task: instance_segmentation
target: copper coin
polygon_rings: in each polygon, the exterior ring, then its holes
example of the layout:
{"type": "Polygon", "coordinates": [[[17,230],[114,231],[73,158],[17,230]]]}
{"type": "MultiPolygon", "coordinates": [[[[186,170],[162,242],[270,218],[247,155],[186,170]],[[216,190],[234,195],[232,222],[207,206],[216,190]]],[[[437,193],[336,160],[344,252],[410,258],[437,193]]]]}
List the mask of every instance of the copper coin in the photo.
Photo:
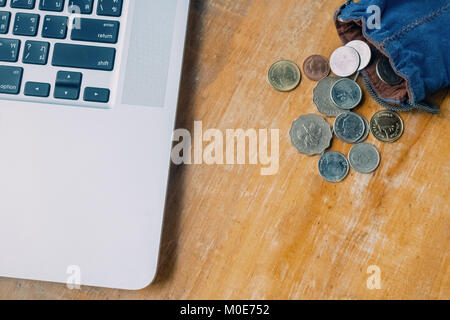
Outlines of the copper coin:
{"type": "Polygon", "coordinates": [[[304,72],[309,79],[315,81],[319,81],[323,79],[329,75],[330,71],[330,67],[328,61],[325,57],[318,55],[312,55],[305,60],[303,67],[304,72]]]}

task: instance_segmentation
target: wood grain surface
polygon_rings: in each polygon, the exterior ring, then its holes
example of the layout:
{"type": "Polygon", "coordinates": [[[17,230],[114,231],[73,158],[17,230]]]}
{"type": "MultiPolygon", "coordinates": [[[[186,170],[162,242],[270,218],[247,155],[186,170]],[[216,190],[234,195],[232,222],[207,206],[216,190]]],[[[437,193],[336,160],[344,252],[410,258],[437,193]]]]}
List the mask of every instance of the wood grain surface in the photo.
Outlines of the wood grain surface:
{"type": "MultiPolygon", "coordinates": [[[[164,227],[160,266],[156,282],[144,290],[134,292],[85,287],[80,290],[69,290],[63,285],[20,280],[0,279],[0,298],[13,299],[308,299],[450,299],[449,258],[449,221],[450,206],[448,193],[450,177],[450,101],[447,89],[436,94],[432,99],[442,105],[442,112],[436,116],[415,112],[401,114],[405,124],[405,135],[395,144],[380,144],[371,135],[368,139],[380,149],[382,160],[380,168],[373,175],[363,175],[352,172],[344,182],[334,185],[323,181],[317,171],[317,157],[302,156],[291,146],[288,134],[292,121],[304,113],[318,113],[312,102],[312,93],[316,83],[303,77],[300,87],[290,93],[280,93],[271,89],[266,80],[267,67],[280,58],[292,59],[301,66],[305,58],[312,54],[328,56],[341,44],[332,21],[333,13],[343,1],[291,0],[197,0],[192,2],[177,127],[191,129],[195,120],[203,120],[203,127],[224,130],[231,128],[256,129],[272,128],[280,130],[280,171],[274,176],[261,176],[259,165],[202,165],[172,166],[168,202],[164,227]],[[381,290],[367,289],[367,267],[375,265],[381,269],[381,290]]],[[[366,99],[357,112],[369,118],[380,108],[365,91],[366,99]]],[[[335,140],[333,149],[347,154],[351,146],[335,140]]]]}

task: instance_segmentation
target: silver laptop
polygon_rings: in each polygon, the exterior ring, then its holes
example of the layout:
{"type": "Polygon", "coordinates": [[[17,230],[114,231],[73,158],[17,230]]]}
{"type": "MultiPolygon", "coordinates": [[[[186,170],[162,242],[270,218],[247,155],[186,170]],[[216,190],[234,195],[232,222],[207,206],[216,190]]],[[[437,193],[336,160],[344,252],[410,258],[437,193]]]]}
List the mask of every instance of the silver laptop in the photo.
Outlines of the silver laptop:
{"type": "Polygon", "coordinates": [[[128,289],[140,289],[150,284],[156,273],[170,159],[171,141],[176,111],[189,4],[189,0],[0,0],[0,276],[56,282],[128,289]]]}

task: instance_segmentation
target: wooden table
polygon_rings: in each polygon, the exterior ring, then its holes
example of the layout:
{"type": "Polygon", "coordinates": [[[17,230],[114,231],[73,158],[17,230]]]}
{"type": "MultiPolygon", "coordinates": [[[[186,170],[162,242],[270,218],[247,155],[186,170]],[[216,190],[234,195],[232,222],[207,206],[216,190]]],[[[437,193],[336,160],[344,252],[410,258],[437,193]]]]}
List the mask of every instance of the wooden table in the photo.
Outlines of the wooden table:
{"type": "MultiPolygon", "coordinates": [[[[383,144],[369,138],[380,150],[383,163],[374,175],[363,175],[352,172],[344,182],[337,184],[325,183],[316,170],[318,158],[302,156],[291,146],[288,134],[292,121],[302,114],[317,112],[312,102],[312,92],[316,83],[304,78],[299,88],[291,93],[278,93],[267,85],[266,72],[271,63],[280,58],[292,59],[301,65],[306,57],[312,54],[330,55],[335,48],[341,45],[332,22],[333,13],[342,1],[290,0],[275,1],[253,0],[194,0],[192,7],[177,127],[192,129],[194,120],[202,120],[204,128],[280,129],[280,171],[274,176],[261,176],[259,165],[194,165],[173,167],[162,248],[161,265],[156,282],[145,290],[133,292],[92,288],[70,291],[63,285],[8,279],[0,279],[0,298],[77,299],[192,299],[363,299],[450,298],[449,265],[448,252],[449,244],[450,120],[450,100],[445,89],[433,97],[436,102],[442,102],[442,113],[436,116],[415,112],[402,114],[406,128],[404,136],[395,144],[383,144]],[[381,269],[381,290],[369,290],[367,286],[368,268],[373,264],[381,269]]],[[[369,118],[380,108],[366,93],[367,99],[357,111],[369,118]]],[[[347,153],[350,146],[335,140],[332,149],[347,153]]]]}

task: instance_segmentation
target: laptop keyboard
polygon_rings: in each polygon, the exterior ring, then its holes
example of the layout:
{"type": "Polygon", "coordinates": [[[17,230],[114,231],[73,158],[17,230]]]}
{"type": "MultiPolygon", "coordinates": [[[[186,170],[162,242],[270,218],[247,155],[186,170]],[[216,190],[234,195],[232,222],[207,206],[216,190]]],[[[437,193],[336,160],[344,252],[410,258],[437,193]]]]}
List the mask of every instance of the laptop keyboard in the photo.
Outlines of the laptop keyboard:
{"type": "Polygon", "coordinates": [[[117,83],[117,70],[116,64],[121,28],[124,22],[125,0],[0,0],[0,99],[6,99],[57,103],[61,104],[102,106],[108,104],[117,83]]]}

